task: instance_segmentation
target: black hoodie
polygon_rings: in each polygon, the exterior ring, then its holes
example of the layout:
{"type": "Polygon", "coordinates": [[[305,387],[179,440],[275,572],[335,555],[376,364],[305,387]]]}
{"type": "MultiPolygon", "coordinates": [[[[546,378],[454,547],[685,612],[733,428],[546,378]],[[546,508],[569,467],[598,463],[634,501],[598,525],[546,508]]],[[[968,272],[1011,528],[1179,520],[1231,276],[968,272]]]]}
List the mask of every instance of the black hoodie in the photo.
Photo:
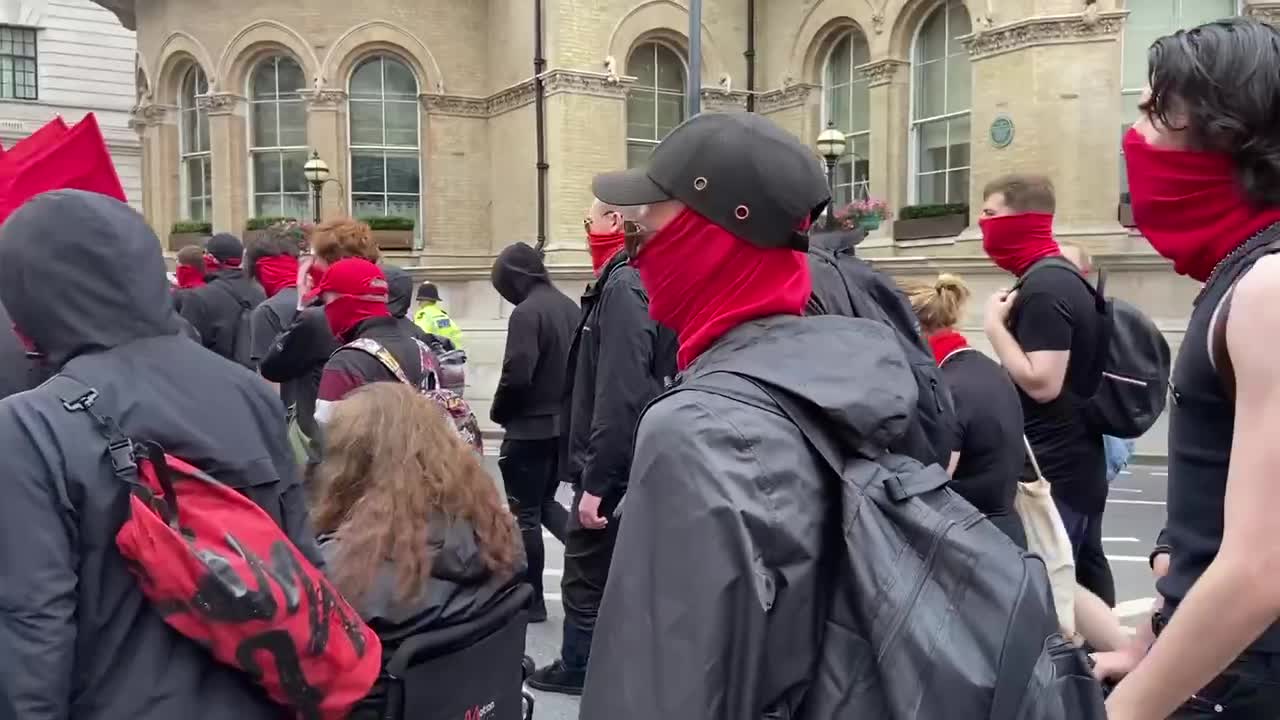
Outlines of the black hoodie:
{"type": "Polygon", "coordinates": [[[159,241],[136,212],[112,198],[80,191],[56,191],[31,199],[0,228],[0,298],[16,324],[61,374],[34,390],[0,401],[0,445],[5,452],[3,501],[0,505],[0,717],[24,719],[133,720],[268,720],[281,714],[244,675],[217,662],[207,651],[170,628],[144,597],[116,545],[115,536],[127,515],[129,491],[111,470],[106,442],[86,413],[68,411],[62,401],[86,385],[100,392],[95,407],[114,418],[129,437],[156,442],[257,502],[307,555],[319,560],[284,425],[284,409],[277,395],[254,373],[212,353],[183,336],[169,296],[159,241]]]}
{"type": "Polygon", "coordinates": [[[546,439],[559,437],[565,428],[560,418],[569,350],[581,315],[577,305],[551,284],[540,253],[525,243],[516,243],[503,250],[494,263],[491,276],[492,284],[502,297],[515,306],[510,316],[503,367],[491,407],[490,418],[505,428],[506,438],[516,440],[546,439]]]}

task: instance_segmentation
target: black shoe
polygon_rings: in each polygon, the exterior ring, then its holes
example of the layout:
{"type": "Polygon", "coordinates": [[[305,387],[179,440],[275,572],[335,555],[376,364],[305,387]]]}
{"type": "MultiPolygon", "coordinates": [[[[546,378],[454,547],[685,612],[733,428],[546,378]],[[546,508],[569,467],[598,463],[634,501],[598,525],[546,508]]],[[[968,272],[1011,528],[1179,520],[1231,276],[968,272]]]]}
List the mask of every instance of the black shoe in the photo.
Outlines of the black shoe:
{"type": "Polygon", "coordinates": [[[529,677],[527,682],[530,687],[540,691],[577,696],[582,695],[585,678],[585,671],[575,671],[567,669],[559,659],[550,665],[537,670],[529,677]]]}
{"type": "Polygon", "coordinates": [[[536,603],[528,609],[528,618],[527,622],[530,624],[539,624],[548,621],[548,613],[545,603],[536,603]]]}

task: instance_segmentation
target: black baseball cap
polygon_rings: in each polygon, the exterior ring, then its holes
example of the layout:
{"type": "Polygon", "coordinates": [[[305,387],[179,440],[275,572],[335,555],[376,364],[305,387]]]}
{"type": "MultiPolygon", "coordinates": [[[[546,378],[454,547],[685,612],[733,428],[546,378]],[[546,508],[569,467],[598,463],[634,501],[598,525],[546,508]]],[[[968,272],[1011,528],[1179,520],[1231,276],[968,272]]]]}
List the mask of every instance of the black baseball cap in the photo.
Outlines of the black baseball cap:
{"type": "Polygon", "coordinates": [[[603,203],[618,206],[636,206],[676,199],[710,221],[759,247],[807,249],[807,233],[799,229],[816,219],[830,201],[830,192],[816,152],[768,119],[750,112],[702,113],[677,126],[652,152],[647,167],[597,175],[592,182],[593,195],[603,203]]]}
{"type": "Polygon", "coordinates": [[[436,301],[440,301],[440,295],[437,286],[430,282],[423,282],[419,288],[417,294],[418,301],[431,300],[436,301]]]}
{"type": "Polygon", "coordinates": [[[206,252],[220,261],[225,261],[242,257],[244,253],[243,243],[236,237],[228,233],[219,233],[210,238],[206,246],[206,252]]]}

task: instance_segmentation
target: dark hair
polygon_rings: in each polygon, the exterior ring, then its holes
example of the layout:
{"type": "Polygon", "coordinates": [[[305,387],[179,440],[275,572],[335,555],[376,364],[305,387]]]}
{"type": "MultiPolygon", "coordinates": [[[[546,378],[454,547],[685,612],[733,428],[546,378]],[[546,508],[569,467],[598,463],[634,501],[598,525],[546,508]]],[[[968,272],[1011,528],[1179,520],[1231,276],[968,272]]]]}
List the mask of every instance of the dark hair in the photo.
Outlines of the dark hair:
{"type": "Polygon", "coordinates": [[[245,272],[247,276],[254,277],[256,262],[262,258],[287,255],[295,257],[299,257],[304,239],[303,227],[294,222],[278,222],[251,236],[246,243],[244,257],[245,272]]]}
{"type": "Polygon", "coordinates": [[[1054,186],[1049,178],[1041,175],[1021,174],[1008,174],[997,178],[986,185],[983,192],[984,200],[998,193],[1003,195],[1005,204],[1017,213],[1036,212],[1053,214],[1056,210],[1054,186]]]}
{"type": "Polygon", "coordinates": [[[1241,188],[1254,203],[1263,206],[1280,205],[1280,90],[1280,30],[1251,18],[1228,18],[1156,39],[1148,51],[1150,97],[1140,108],[1169,129],[1186,131],[1192,147],[1201,150],[1225,153],[1232,157],[1241,188]]]}

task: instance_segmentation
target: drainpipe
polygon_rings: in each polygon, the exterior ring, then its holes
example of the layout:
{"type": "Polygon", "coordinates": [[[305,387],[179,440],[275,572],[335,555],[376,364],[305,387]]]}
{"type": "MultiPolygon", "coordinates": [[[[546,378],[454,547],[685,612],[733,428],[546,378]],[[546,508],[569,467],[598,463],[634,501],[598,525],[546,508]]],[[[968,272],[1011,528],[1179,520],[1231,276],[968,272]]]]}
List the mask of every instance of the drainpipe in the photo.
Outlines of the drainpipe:
{"type": "Polygon", "coordinates": [[[744,54],[746,62],[746,88],[747,92],[746,107],[748,112],[755,112],[755,42],[756,0],[747,0],[747,25],[746,50],[744,54]]]}
{"type": "Polygon", "coordinates": [[[687,85],[686,110],[686,117],[691,118],[700,113],[700,100],[702,69],[702,49],[701,32],[702,0],[689,0],[689,81],[687,85]]]}
{"type": "Polygon", "coordinates": [[[546,65],[544,54],[544,0],[534,0],[534,28],[535,34],[534,59],[535,105],[534,103],[536,134],[536,188],[537,223],[535,248],[542,254],[547,241],[547,181],[549,166],[546,155],[545,106],[544,102],[545,86],[543,77],[546,65]]]}

